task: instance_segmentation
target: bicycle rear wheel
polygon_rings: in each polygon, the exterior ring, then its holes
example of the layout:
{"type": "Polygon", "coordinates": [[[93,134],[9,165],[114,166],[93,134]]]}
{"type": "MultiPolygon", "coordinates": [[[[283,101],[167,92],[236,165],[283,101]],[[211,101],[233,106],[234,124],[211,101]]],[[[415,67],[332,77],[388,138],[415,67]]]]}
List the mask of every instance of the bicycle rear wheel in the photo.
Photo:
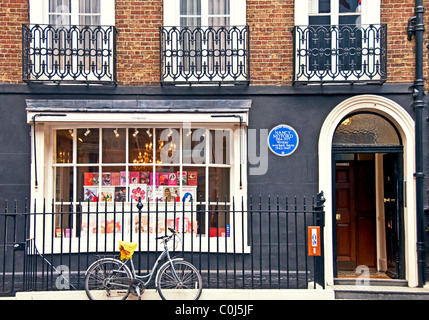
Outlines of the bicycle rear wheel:
{"type": "Polygon", "coordinates": [[[132,278],[129,268],[120,261],[112,258],[106,258],[99,260],[88,269],[85,280],[85,288],[88,298],[92,300],[125,300],[130,293],[129,288],[132,278]]]}
{"type": "Polygon", "coordinates": [[[163,300],[198,300],[202,291],[202,278],[197,268],[187,261],[181,260],[176,260],[171,263],[164,264],[159,271],[157,286],[159,294],[163,300]]]}

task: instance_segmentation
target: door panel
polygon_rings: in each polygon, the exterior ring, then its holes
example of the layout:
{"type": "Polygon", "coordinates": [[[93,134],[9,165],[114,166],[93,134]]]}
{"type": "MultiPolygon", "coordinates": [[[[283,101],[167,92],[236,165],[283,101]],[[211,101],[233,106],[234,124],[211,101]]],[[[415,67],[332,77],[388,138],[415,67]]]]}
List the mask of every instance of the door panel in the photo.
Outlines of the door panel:
{"type": "Polygon", "coordinates": [[[385,221],[386,243],[387,274],[393,278],[400,278],[404,276],[404,271],[401,267],[403,258],[401,242],[401,235],[402,225],[401,221],[402,203],[402,192],[401,171],[400,154],[385,154],[383,158],[384,171],[383,175],[384,183],[384,199],[385,221]]]}
{"type": "Polygon", "coordinates": [[[340,268],[352,268],[355,266],[356,254],[354,237],[355,239],[355,232],[354,219],[355,215],[354,210],[354,163],[343,163],[337,165],[335,173],[336,181],[336,221],[337,243],[337,260],[344,263],[341,264],[340,268]]]}
{"type": "Polygon", "coordinates": [[[375,163],[373,159],[369,161],[351,161],[347,163],[337,163],[335,172],[336,206],[336,229],[337,251],[337,265],[339,269],[354,269],[359,265],[365,265],[369,267],[376,267],[376,223],[375,219],[376,215],[375,208],[375,163]]]}

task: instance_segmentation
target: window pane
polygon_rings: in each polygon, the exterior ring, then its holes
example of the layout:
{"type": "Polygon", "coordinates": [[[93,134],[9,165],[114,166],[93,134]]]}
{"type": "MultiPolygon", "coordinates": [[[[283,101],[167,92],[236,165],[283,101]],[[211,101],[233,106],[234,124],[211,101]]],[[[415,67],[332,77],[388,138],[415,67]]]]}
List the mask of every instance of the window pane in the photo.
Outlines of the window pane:
{"type": "Polygon", "coordinates": [[[99,202],[99,184],[100,186],[99,167],[77,167],[77,200],[84,202],[99,202]]]}
{"type": "Polygon", "coordinates": [[[230,156],[231,134],[231,130],[210,130],[211,146],[211,163],[220,164],[230,164],[230,156]]]}
{"type": "Polygon", "coordinates": [[[197,17],[181,17],[180,20],[180,26],[184,27],[185,26],[201,26],[201,18],[197,17]]]}
{"type": "Polygon", "coordinates": [[[55,208],[55,212],[59,214],[55,214],[55,220],[54,224],[55,228],[55,235],[53,235],[57,238],[69,238],[73,236],[72,232],[73,232],[72,228],[73,224],[73,215],[69,213],[73,213],[73,207],[70,205],[56,205],[55,208]]]}
{"type": "Polygon", "coordinates": [[[179,163],[180,159],[180,133],[179,129],[169,128],[164,129],[156,129],[156,163],[161,163],[165,164],[174,163],[179,163]]]}
{"type": "Polygon", "coordinates": [[[100,187],[99,202],[124,202],[126,199],[126,185],[127,187],[126,178],[126,170],[124,166],[103,166],[101,172],[100,187]]]}
{"type": "Polygon", "coordinates": [[[309,24],[312,25],[318,26],[319,25],[330,25],[330,16],[310,16],[309,19],[309,24]]]}
{"type": "Polygon", "coordinates": [[[183,132],[182,143],[183,141],[182,160],[183,163],[194,164],[202,164],[206,163],[207,139],[207,133],[206,129],[200,129],[184,129],[183,132]]]}
{"type": "Polygon", "coordinates": [[[49,24],[54,25],[70,25],[71,23],[71,0],[50,0],[49,3],[49,24]]]}
{"type": "Polygon", "coordinates": [[[55,179],[55,201],[62,201],[67,202],[72,201],[73,197],[73,167],[58,167],[54,169],[55,179]]]}
{"type": "Polygon", "coordinates": [[[211,205],[209,210],[210,214],[209,218],[210,230],[210,237],[230,237],[229,228],[230,224],[229,220],[229,206],[218,204],[220,205],[211,205]]]}
{"type": "Polygon", "coordinates": [[[50,0],[49,3],[49,12],[52,13],[71,13],[71,0],[50,0]]]}
{"type": "Polygon", "coordinates": [[[230,24],[230,17],[210,17],[208,21],[209,21],[209,26],[229,26],[230,24]]]}
{"type": "MultiPolygon", "coordinates": [[[[162,197],[162,202],[180,202],[180,173],[180,166],[157,166],[156,168],[155,177],[153,177],[153,173],[151,171],[150,175],[152,178],[150,181],[151,186],[154,183],[158,188],[158,197],[162,197]]],[[[187,177],[182,176],[185,184],[187,177]]]]}
{"type": "Polygon", "coordinates": [[[77,129],[77,158],[78,156],[77,163],[99,163],[99,128],[91,128],[89,129],[77,129]]]}
{"type": "Polygon", "coordinates": [[[330,9],[331,1],[329,0],[309,0],[309,13],[311,14],[326,13],[330,13],[330,9]]]}
{"type": "Polygon", "coordinates": [[[188,192],[192,192],[191,195],[194,202],[205,202],[205,198],[206,192],[205,190],[206,186],[206,171],[205,167],[183,167],[183,171],[187,173],[187,184],[183,188],[183,194],[180,201],[184,201],[183,197],[187,197],[185,199],[186,202],[190,201],[189,195],[185,194],[188,192]]]}
{"type": "Polygon", "coordinates": [[[73,161],[73,130],[71,129],[69,130],[57,130],[56,133],[56,156],[55,163],[72,163],[73,161]]]}
{"type": "Polygon", "coordinates": [[[180,0],[180,15],[201,15],[201,0],[180,0]]]}
{"type": "Polygon", "coordinates": [[[345,16],[340,16],[339,19],[339,24],[342,25],[360,25],[361,20],[361,16],[359,15],[347,15],[345,16]]]}
{"type": "Polygon", "coordinates": [[[209,169],[209,202],[215,202],[217,201],[222,202],[229,201],[230,191],[230,168],[217,168],[213,167],[209,169]]]}
{"type": "Polygon", "coordinates": [[[229,15],[230,13],[230,0],[209,0],[208,5],[209,15],[229,15]]]}
{"type": "Polygon", "coordinates": [[[129,144],[129,163],[141,164],[142,163],[153,163],[153,129],[145,128],[131,128],[128,130],[129,144]]]}
{"type": "Polygon", "coordinates": [[[339,11],[340,13],[355,12],[360,12],[361,8],[361,0],[339,0],[339,11]]]}
{"type": "Polygon", "coordinates": [[[107,128],[103,130],[103,140],[102,149],[103,163],[125,163],[125,138],[126,130],[124,129],[107,128]]]}
{"type": "Polygon", "coordinates": [[[389,145],[396,146],[401,144],[397,132],[390,122],[375,114],[364,113],[354,115],[344,120],[337,128],[333,140],[333,144],[340,145],[389,145]]]}

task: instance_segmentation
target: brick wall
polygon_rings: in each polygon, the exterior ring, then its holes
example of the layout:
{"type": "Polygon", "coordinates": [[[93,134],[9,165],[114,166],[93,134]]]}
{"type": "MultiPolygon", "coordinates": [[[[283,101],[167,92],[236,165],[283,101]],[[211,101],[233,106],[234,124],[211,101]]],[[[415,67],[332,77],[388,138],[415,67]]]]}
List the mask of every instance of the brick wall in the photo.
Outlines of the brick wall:
{"type": "Polygon", "coordinates": [[[116,26],[119,31],[117,42],[117,76],[120,85],[159,85],[159,27],[162,26],[163,14],[163,0],[116,0],[116,26]]]}
{"type": "MultiPolygon", "coordinates": [[[[291,30],[294,24],[294,5],[292,0],[247,0],[247,23],[250,27],[251,85],[288,85],[292,83],[293,42],[291,30]]],[[[119,31],[117,42],[117,77],[120,85],[159,85],[159,27],[162,23],[162,15],[163,9],[162,0],[116,0],[116,26],[119,31]]],[[[412,82],[414,78],[414,41],[407,41],[406,28],[408,20],[414,13],[414,0],[382,0],[381,21],[388,24],[388,83],[412,82]]],[[[0,83],[21,83],[21,24],[28,23],[28,0],[0,0],[0,83]]],[[[424,4],[426,9],[425,18],[426,29],[429,29],[429,0],[425,0],[424,4]]],[[[425,59],[425,73],[429,72],[429,57],[426,50],[425,59]]],[[[429,38],[426,32],[425,37],[425,44],[429,44],[429,38]]]]}
{"type": "Polygon", "coordinates": [[[28,0],[0,0],[0,83],[18,83],[22,82],[22,68],[21,51],[22,46],[21,25],[28,22],[28,0]]]}
{"type": "Polygon", "coordinates": [[[414,15],[415,1],[413,0],[382,0],[381,17],[381,22],[387,24],[388,39],[387,40],[388,48],[387,67],[388,81],[393,83],[408,82],[413,82],[415,73],[414,68],[415,57],[414,52],[414,41],[407,41],[407,29],[408,19],[414,15]]]}

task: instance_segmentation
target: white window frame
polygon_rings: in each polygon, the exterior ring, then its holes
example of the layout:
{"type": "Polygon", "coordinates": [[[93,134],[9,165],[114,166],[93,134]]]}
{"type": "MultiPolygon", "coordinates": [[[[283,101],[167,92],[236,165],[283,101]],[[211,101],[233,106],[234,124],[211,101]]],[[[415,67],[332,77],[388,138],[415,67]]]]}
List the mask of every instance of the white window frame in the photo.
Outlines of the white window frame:
{"type": "MultiPolygon", "coordinates": [[[[68,165],[55,164],[55,131],[63,129],[91,128],[131,128],[148,126],[157,128],[182,127],[191,121],[191,128],[198,128],[232,130],[230,149],[230,165],[213,165],[230,168],[230,198],[228,204],[232,209],[232,198],[236,199],[235,212],[241,212],[241,198],[244,198],[244,211],[247,207],[247,170],[245,156],[239,157],[240,153],[246,154],[246,148],[242,149],[246,140],[247,113],[241,114],[243,121],[241,134],[239,134],[239,124],[237,119],[226,118],[214,118],[209,114],[202,115],[180,114],[145,114],[142,121],[137,120],[138,116],[130,123],[130,114],[115,114],[114,118],[109,114],[93,114],[65,113],[64,117],[46,116],[36,121],[35,139],[37,147],[37,173],[39,185],[35,188],[35,170],[33,165],[31,171],[32,190],[31,195],[32,203],[37,203],[36,212],[43,212],[43,208],[51,208],[56,204],[55,200],[55,168],[68,165]],[[239,185],[240,177],[241,168],[242,186],[239,185]],[[54,199],[53,203],[47,199],[54,199]]],[[[30,230],[36,233],[36,244],[38,248],[44,248],[45,253],[86,252],[86,244],[89,243],[89,252],[108,250],[117,250],[119,241],[123,234],[97,234],[66,237],[62,236],[52,238],[50,232],[43,238],[43,230],[53,230],[51,218],[42,221],[39,214],[35,225],[32,217],[30,230]],[[112,243],[115,237],[116,243],[112,243]]],[[[184,234],[184,251],[227,252],[246,253],[250,252],[250,248],[247,244],[247,219],[242,220],[242,214],[237,214],[234,220],[230,214],[231,231],[234,228],[235,238],[231,232],[229,237],[209,237],[209,221],[206,213],[205,232],[202,236],[195,234],[184,234]],[[191,245],[191,236],[193,240],[191,245]]],[[[141,250],[155,250],[159,245],[155,239],[156,233],[150,234],[149,245],[146,233],[141,236],[141,250]]],[[[138,239],[138,233],[130,234],[130,222],[125,220],[122,225],[125,231],[125,240],[138,239]]],[[[27,116],[28,122],[33,125],[32,119],[36,113],[29,112],[27,116]]],[[[135,201],[132,208],[133,218],[138,215],[135,201]]],[[[98,209],[96,204],[91,204],[88,211],[93,212],[98,209]]],[[[104,212],[104,203],[99,203],[99,212],[104,212]]],[[[76,208],[77,202],[72,203],[64,202],[65,205],[70,205],[76,208]]],[[[130,210],[128,201],[125,205],[125,212],[130,210]]],[[[165,207],[165,203],[158,207],[160,213],[165,207]]],[[[88,206],[84,204],[83,216],[88,210],[88,206]]],[[[152,218],[155,213],[155,208],[151,207],[152,218]]],[[[172,209],[173,204],[168,203],[168,209],[172,209]]],[[[185,167],[189,167],[193,164],[181,164],[185,167]]],[[[113,206],[109,206],[108,212],[112,212],[113,206]]],[[[93,166],[103,166],[102,162],[93,166]]],[[[122,205],[117,207],[122,213],[122,205]]],[[[32,154],[32,163],[34,164],[34,154],[32,154]]],[[[219,202],[219,206],[224,204],[223,200],[219,202]]],[[[193,210],[195,219],[197,210],[193,210]]],[[[216,203],[210,201],[211,206],[216,203]]],[[[179,206],[176,211],[181,212],[179,206]]],[[[206,183],[206,196],[208,191],[206,183]]],[[[78,188],[76,180],[74,184],[78,188]]]]}
{"type": "MultiPolygon", "coordinates": [[[[180,26],[180,0],[164,0],[163,5],[164,8],[163,13],[163,25],[167,27],[174,26],[180,26]],[[168,8],[168,10],[165,9],[168,8]]],[[[246,26],[246,0],[230,0],[230,26],[246,26]]],[[[208,0],[202,0],[201,16],[202,20],[201,22],[201,26],[208,26],[208,0]]]]}
{"type": "MultiPolygon", "coordinates": [[[[29,0],[29,21],[31,25],[38,24],[49,24],[49,0],[29,0]]],[[[105,26],[115,26],[115,0],[101,0],[102,4],[101,8],[100,25],[105,26]]],[[[71,24],[74,25],[79,25],[78,14],[78,0],[72,0],[72,14],[71,12],[72,17],[71,24]]]]}
{"type": "MultiPolygon", "coordinates": [[[[361,25],[379,25],[381,22],[381,0],[362,0],[360,13],[361,19],[361,25]]],[[[295,26],[309,26],[309,16],[316,16],[319,14],[312,14],[310,8],[310,1],[306,0],[304,1],[295,1],[294,13],[295,12],[294,18],[295,26]]],[[[342,16],[353,15],[356,13],[339,13],[339,0],[331,0],[331,6],[330,13],[323,13],[318,15],[329,16],[331,17],[331,25],[339,26],[339,17],[342,16]]],[[[295,64],[295,73],[299,72],[300,65],[299,64],[299,59],[296,59],[295,64]]],[[[333,51],[334,50],[337,42],[335,38],[331,42],[333,51]]],[[[310,79],[305,81],[316,81],[320,82],[319,78],[316,76],[314,80],[310,79]]],[[[340,81],[345,80],[339,77],[332,81],[340,81]]],[[[336,67],[335,61],[331,64],[333,69],[336,67]]],[[[361,82],[370,79],[360,78],[361,82]]],[[[368,42],[374,41],[373,39],[369,39],[368,42]]],[[[351,77],[346,80],[354,80],[351,77]]],[[[309,67],[309,61],[306,66],[309,67]]],[[[299,41],[298,37],[295,41],[299,41]]],[[[332,80],[328,78],[325,80],[332,80]]]]}

